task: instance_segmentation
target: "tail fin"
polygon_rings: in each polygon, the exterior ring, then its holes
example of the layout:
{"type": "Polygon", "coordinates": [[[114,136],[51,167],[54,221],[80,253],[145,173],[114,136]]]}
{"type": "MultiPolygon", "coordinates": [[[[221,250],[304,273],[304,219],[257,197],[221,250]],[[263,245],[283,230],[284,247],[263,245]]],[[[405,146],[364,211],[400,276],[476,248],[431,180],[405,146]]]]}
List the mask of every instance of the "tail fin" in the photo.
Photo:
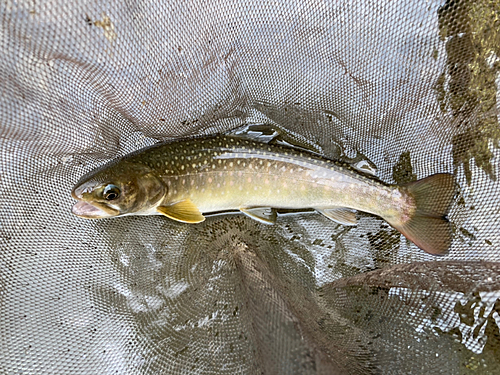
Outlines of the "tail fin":
{"type": "Polygon", "coordinates": [[[415,199],[416,210],[411,218],[403,223],[390,223],[417,246],[428,253],[436,255],[442,255],[448,250],[451,244],[451,226],[446,216],[451,205],[456,189],[454,178],[452,174],[441,173],[432,175],[423,179],[404,185],[408,193],[415,199]]]}

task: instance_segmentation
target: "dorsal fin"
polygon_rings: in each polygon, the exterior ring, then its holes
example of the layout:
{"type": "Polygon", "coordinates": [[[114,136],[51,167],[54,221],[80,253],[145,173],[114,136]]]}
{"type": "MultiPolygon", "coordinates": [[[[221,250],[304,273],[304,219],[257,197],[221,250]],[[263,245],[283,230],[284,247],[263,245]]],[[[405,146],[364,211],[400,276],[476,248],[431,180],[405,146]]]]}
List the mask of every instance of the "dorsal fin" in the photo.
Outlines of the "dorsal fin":
{"type": "Polygon", "coordinates": [[[377,171],[376,167],[366,160],[361,160],[353,164],[350,164],[353,168],[362,173],[368,174],[368,175],[377,177],[377,171]]]}

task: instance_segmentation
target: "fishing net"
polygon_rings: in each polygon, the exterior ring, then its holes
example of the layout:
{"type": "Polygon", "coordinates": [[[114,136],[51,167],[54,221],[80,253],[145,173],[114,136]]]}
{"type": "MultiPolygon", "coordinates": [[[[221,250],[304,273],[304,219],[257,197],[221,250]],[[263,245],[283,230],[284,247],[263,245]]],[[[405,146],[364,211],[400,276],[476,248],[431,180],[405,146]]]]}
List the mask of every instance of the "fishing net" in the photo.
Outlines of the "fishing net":
{"type": "Polygon", "coordinates": [[[0,114],[0,367],[5,374],[420,374],[500,374],[500,231],[499,137],[500,4],[496,1],[447,0],[442,2],[250,0],[231,1],[5,1],[1,3],[0,114]],[[162,217],[129,217],[91,221],[72,216],[70,191],[81,175],[109,160],[158,141],[188,136],[230,132],[267,141],[292,144],[370,170],[386,183],[403,183],[440,172],[453,173],[459,189],[449,213],[454,238],[448,254],[438,258],[423,252],[378,217],[359,212],[357,227],[343,227],[312,211],[280,214],[276,225],[268,226],[241,215],[217,215],[198,225],[181,224],[162,217]]]}

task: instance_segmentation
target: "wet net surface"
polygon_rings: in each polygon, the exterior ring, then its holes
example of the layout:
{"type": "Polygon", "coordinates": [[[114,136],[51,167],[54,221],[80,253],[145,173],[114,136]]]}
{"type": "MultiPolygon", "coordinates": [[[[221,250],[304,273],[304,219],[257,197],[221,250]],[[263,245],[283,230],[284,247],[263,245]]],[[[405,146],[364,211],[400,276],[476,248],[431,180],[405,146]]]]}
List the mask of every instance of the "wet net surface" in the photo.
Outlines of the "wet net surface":
{"type": "Polygon", "coordinates": [[[154,374],[158,373],[243,374],[404,374],[500,374],[500,242],[498,76],[500,65],[500,7],[497,1],[393,2],[244,1],[182,2],[5,2],[1,5],[0,110],[0,367],[5,374],[154,374]],[[454,173],[459,190],[449,215],[453,229],[453,243],[447,255],[437,258],[424,253],[379,218],[360,213],[357,227],[343,227],[314,212],[280,215],[275,226],[266,226],[241,215],[217,215],[198,225],[181,224],[159,217],[127,217],[94,222],[71,216],[71,189],[82,174],[113,158],[159,141],[184,136],[226,132],[243,127],[246,136],[258,134],[262,124],[278,130],[280,140],[350,163],[370,163],[376,167],[379,178],[388,183],[402,183],[440,172],[454,173]]]}

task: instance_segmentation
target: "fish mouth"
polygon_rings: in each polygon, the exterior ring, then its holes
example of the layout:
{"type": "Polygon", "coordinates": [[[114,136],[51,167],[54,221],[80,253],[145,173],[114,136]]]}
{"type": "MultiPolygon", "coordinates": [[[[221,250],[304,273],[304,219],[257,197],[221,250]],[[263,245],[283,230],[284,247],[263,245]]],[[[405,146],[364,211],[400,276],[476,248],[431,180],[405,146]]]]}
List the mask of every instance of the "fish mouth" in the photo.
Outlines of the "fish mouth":
{"type": "Polygon", "coordinates": [[[79,201],[73,205],[72,210],[71,210],[73,214],[79,217],[89,219],[96,219],[113,217],[119,215],[118,211],[108,207],[106,211],[87,202],[83,201],[79,201]]]}

